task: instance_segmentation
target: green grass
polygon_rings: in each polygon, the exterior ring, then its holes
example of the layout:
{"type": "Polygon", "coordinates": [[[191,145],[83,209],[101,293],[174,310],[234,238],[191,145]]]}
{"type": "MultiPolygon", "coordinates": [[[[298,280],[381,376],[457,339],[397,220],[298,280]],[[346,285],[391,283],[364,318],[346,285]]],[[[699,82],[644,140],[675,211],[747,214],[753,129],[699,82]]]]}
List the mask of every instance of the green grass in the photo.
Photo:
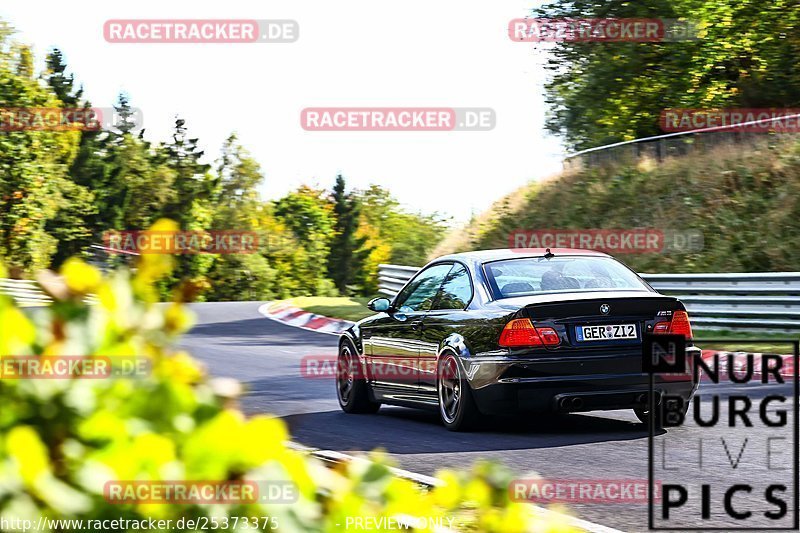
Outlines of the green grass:
{"type": "Polygon", "coordinates": [[[739,332],[727,330],[704,330],[693,328],[694,337],[697,342],[705,339],[723,340],[726,342],[712,343],[698,342],[698,346],[703,349],[733,351],[764,352],[787,354],[793,353],[793,346],[787,342],[778,342],[800,340],[800,334],[782,333],[739,332]],[[747,342],[755,339],[771,341],[764,343],[747,342]]]}
{"type": "Polygon", "coordinates": [[[333,318],[338,318],[353,321],[357,321],[374,313],[365,306],[371,298],[363,297],[296,297],[285,301],[285,302],[313,313],[333,318]]]}

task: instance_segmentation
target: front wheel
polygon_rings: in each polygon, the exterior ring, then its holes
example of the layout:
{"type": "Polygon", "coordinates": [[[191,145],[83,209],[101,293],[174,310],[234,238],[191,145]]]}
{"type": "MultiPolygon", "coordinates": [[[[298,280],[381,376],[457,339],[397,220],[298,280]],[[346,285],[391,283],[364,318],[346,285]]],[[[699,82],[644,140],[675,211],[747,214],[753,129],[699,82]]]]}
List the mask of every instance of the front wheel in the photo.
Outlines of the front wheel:
{"type": "Polygon", "coordinates": [[[440,416],[445,427],[452,431],[462,431],[474,428],[478,423],[480,415],[472,395],[471,387],[461,374],[460,367],[455,355],[448,353],[440,358],[437,370],[438,379],[437,384],[440,416]]]}
{"type": "Polygon", "coordinates": [[[348,413],[374,413],[378,411],[381,404],[370,400],[368,386],[364,378],[358,358],[348,341],[344,341],[340,347],[337,361],[336,384],[338,401],[342,410],[348,413]]]}

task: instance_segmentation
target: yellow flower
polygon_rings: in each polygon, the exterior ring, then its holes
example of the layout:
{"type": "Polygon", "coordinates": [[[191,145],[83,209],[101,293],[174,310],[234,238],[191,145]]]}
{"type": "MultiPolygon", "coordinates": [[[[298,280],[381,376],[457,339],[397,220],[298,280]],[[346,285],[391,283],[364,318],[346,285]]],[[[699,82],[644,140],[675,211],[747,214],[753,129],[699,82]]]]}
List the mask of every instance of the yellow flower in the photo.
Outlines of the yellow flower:
{"type": "Polygon", "coordinates": [[[61,273],[67,286],[71,292],[80,295],[84,295],[94,291],[99,287],[102,281],[102,276],[99,270],[92,266],[76,258],[70,258],[65,262],[61,268],[61,273]]]}
{"type": "Polygon", "coordinates": [[[34,342],[36,335],[35,328],[28,318],[18,309],[14,307],[5,307],[0,302],[0,356],[7,355],[17,355],[29,353],[29,347],[34,342]]]}
{"type": "Polygon", "coordinates": [[[449,470],[443,470],[436,475],[444,483],[436,488],[431,493],[436,504],[446,508],[453,508],[458,504],[460,497],[460,486],[458,478],[454,472],[449,470]]]}
{"type": "Polygon", "coordinates": [[[17,463],[21,477],[27,485],[32,486],[39,476],[49,472],[49,461],[48,452],[46,447],[35,430],[28,426],[19,426],[14,428],[9,432],[6,445],[8,453],[17,463]]]}

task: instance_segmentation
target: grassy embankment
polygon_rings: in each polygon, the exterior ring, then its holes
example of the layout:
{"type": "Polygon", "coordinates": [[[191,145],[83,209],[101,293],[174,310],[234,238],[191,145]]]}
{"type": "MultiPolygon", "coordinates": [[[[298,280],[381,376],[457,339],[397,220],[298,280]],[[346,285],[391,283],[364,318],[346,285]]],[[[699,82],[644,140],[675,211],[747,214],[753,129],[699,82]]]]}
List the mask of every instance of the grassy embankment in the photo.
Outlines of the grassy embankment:
{"type": "Polygon", "coordinates": [[[759,148],[723,147],[707,153],[673,158],[660,163],[645,158],[633,164],[568,171],[542,182],[531,182],[497,202],[484,214],[448,235],[434,251],[434,255],[474,249],[508,248],[510,233],[519,229],[649,228],[703,231],[705,242],[702,251],[689,254],[628,254],[619,257],[638,272],[714,272],[795,271],[800,265],[800,142],[777,141],[759,148]]]}

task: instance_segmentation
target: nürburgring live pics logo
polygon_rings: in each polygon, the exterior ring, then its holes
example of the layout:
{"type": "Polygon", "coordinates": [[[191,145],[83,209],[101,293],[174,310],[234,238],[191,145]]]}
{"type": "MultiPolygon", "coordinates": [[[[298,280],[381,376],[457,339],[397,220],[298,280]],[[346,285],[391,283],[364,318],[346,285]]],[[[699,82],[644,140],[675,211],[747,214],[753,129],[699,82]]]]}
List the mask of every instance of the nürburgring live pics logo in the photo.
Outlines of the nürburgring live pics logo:
{"type": "MultiPolygon", "coordinates": [[[[696,347],[687,355],[686,339],[681,335],[646,335],[643,344],[643,371],[650,374],[650,412],[660,413],[663,430],[657,430],[655,420],[650,416],[648,453],[649,485],[649,530],[694,531],[797,530],[800,523],[798,512],[798,389],[797,361],[800,356],[800,341],[747,341],[748,345],[769,343],[793,346],[793,356],[765,354],[711,352],[704,359],[696,347]],[[707,377],[689,404],[672,391],[689,372],[695,383],[703,376],[707,377]],[[661,501],[655,503],[652,496],[654,485],[660,486],[661,501]]],[[[728,343],[732,341],[695,340],[694,344],[728,343]]]]}

